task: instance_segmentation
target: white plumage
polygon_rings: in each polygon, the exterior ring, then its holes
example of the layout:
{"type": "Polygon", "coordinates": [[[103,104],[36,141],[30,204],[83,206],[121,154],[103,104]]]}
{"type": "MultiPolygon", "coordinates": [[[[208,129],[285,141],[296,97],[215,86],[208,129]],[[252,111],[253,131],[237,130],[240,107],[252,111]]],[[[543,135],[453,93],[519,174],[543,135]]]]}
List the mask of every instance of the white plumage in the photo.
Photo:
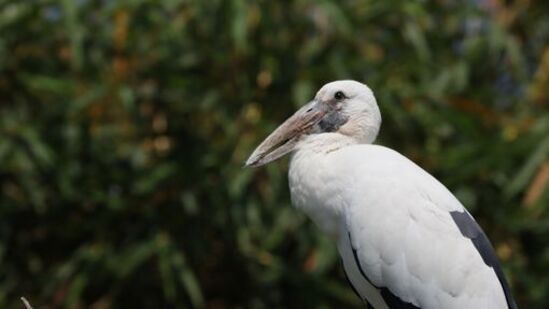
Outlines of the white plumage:
{"type": "Polygon", "coordinates": [[[493,250],[483,232],[457,199],[437,180],[414,163],[391,149],[373,144],[382,120],[375,99],[368,86],[352,81],[339,81],[325,85],[317,94],[314,100],[298,111],[268,137],[254,152],[247,161],[247,165],[254,166],[265,164],[289,152],[293,152],[289,173],[290,188],[293,204],[307,214],[321,229],[335,240],[349,281],[359,296],[375,308],[516,308],[493,250]]]}

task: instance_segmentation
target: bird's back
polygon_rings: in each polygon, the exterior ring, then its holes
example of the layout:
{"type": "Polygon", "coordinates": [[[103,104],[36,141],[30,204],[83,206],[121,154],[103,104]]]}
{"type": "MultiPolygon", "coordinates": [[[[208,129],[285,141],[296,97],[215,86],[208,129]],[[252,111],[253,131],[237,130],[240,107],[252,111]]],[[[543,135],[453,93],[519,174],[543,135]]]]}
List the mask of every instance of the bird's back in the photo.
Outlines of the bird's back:
{"type": "Polygon", "coordinates": [[[485,261],[487,255],[495,259],[492,249],[484,234],[456,198],[438,181],[411,161],[391,149],[374,145],[352,145],[325,154],[314,154],[317,158],[298,157],[302,162],[292,163],[290,174],[291,185],[308,190],[292,190],[292,198],[302,204],[313,201],[317,205],[306,205],[304,210],[322,227],[323,223],[318,218],[326,217],[325,222],[338,221],[337,231],[338,245],[348,277],[358,294],[380,308],[507,308],[506,294],[503,288],[506,284],[496,259],[494,266],[485,261]],[[307,169],[311,178],[296,177],[302,169],[307,169]],[[467,230],[481,231],[473,236],[467,230]]]}

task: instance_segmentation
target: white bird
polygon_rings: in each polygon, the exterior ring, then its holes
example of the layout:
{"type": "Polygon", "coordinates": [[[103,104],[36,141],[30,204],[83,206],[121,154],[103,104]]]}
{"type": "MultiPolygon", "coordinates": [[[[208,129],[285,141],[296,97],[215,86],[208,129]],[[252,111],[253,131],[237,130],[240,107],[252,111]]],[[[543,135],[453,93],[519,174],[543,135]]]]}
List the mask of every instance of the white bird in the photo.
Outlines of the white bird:
{"type": "Polygon", "coordinates": [[[371,308],[517,308],[492,246],[483,231],[468,212],[446,187],[417,165],[394,150],[373,144],[381,125],[381,115],[375,98],[369,87],[356,81],[345,80],[328,83],[320,89],[313,100],[304,106],[282,124],[261,143],[246,162],[247,166],[260,166],[275,160],[288,153],[292,153],[289,172],[289,182],[293,204],[307,214],[319,228],[335,240],[349,281],[356,293],[371,308]]]}

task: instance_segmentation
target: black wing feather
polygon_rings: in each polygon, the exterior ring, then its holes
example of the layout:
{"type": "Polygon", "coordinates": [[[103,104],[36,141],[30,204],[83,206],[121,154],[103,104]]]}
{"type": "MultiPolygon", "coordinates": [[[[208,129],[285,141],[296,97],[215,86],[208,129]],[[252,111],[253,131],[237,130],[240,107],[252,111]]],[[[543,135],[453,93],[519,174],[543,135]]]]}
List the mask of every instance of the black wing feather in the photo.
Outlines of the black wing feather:
{"type": "Polygon", "coordinates": [[[517,307],[514,301],[505,277],[494,250],[489,240],[479,225],[467,211],[461,212],[457,211],[450,212],[451,216],[458,227],[462,235],[470,239],[481,256],[485,264],[493,268],[501,285],[504,292],[508,308],[512,309],[516,309],[517,307]]]}

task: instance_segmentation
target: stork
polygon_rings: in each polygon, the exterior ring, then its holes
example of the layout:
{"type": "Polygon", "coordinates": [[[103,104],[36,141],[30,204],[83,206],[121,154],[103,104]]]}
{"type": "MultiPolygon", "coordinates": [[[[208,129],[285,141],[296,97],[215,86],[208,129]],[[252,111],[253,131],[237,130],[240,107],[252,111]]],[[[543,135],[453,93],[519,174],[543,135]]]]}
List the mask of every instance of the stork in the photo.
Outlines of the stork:
{"type": "Polygon", "coordinates": [[[336,242],[346,275],[353,289],[369,308],[517,308],[494,250],[485,234],[470,214],[447,188],[427,172],[406,157],[389,148],[373,144],[381,126],[381,115],[374,95],[369,87],[357,81],[343,80],[326,84],[317,93],[313,100],[301,108],[274,131],[257,147],[246,162],[246,166],[258,167],[292,152],[289,171],[289,183],[293,205],[311,218],[319,228],[336,242]]]}

